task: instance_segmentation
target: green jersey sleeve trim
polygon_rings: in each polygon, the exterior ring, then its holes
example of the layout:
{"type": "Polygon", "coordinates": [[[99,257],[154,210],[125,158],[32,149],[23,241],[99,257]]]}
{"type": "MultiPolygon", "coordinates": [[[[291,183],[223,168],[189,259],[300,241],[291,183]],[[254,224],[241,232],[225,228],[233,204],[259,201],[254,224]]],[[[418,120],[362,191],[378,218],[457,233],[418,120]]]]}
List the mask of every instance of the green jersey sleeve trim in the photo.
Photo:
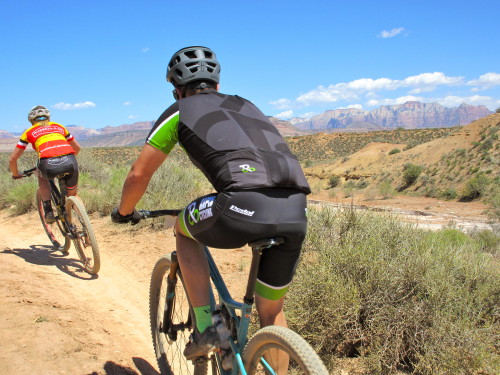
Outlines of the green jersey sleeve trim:
{"type": "Polygon", "coordinates": [[[168,155],[173,148],[178,142],[178,133],[179,113],[178,111],[173,114],[167,118],[155,128],[153,132],[149,135],[146,142],[157,149],[162,151],[168,155]]]}

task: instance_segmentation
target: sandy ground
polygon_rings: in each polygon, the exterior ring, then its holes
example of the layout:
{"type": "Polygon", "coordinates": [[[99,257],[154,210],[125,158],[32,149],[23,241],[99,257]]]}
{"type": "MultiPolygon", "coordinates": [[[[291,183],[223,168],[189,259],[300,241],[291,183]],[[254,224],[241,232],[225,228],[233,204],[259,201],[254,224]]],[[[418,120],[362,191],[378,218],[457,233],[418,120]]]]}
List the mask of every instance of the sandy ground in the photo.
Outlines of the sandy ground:
{"type": "MultiPolygon", "coordinates": [[[[147,221],[135,227],[112,225],[108,218],[91,218],[99,242],[101,257],[101,272],[94,278],[83,272],[73,245],[66,256],[52,249],[35,212],[20,216],[12,216],[6,211],[1,211],[0,219],[0,375],[55,374],[101,374],[158,375],[149,328],[148,308],[149,278],[155,262],[163,254],[174,248],[174,237],[171,230],[153,231],[147,221]]],[[[362,196],[346,199],[312,196],[311,200],[330,199],[332,204],[351,203],[362,206],[377,206],[383,209],[400,210],[402,215],[417,212],[416,218],[433,217],[443,225],[452,220],[458,223],[486,223],[485,207],[478,203],[461,203],[409,197],[382,201],[365,201],[362,196]]],[[[250,258],[247,249],[215,250],[214,254],[229,287],[236,297],[241,295],[241,287],[248,271],[250,258]]]]}

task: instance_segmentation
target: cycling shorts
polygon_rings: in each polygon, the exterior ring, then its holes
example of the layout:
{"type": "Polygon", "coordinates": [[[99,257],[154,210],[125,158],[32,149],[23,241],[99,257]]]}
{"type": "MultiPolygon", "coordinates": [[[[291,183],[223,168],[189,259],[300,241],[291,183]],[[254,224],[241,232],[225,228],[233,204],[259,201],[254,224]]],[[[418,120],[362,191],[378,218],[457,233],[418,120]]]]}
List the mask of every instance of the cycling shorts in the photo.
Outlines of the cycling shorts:
{"type": "Polygon", "coordinates": [[[59,176],[64,175],[61,179],[65,182],[67,190],[73,190],[77,188],[79,173],[76,157],[72,154],[71,154],[61,156],[48,158],[43,158],[39,160],[38,170],[39,170],[43,178],[48,179],[53,179],[59,176]]]}
{"type": "Polygon", "coordinates": [[[215,193],[198,198],[187,206],[179,216],[180,225],[184,232],[191,238],[207,246],[223,249],[231,249],[240,247],[252,241],[273,237],[285,237],[285,243],[263,250],[256,286],[256,293],[263,297],[274,300],[280,299],[286,293],[294,275],[307,227],[306,209],[307,203],[306,196],[302,191],[287,189],[260,189],[258,190],[215,193]]]}

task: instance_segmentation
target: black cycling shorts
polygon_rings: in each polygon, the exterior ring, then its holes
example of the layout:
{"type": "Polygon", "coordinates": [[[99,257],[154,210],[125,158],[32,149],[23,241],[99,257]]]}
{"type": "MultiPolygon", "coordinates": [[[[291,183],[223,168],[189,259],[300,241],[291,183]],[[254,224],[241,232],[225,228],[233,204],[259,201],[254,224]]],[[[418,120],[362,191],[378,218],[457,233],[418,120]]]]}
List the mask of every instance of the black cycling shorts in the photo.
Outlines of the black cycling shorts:
{"type": "Polygon", "coordinates": [[[53,179],[59,176],[64,175],[62,178],[65,182],[67,190],[73,190],[77,188],[79,175],[78,165],[74,153],[62,156],[40,159],[38,169],[44,179],[53,179]]]}
{"type": "Polygon", "coordinates": [[[306,209],[307,203],[306,196],[302,191],[286,189],[258,189],[260,190],[215,193],[198,198],[187,206],[179,216],[179,220],[184,232],[197,241],[209,247],[228,249],[237,248],[256,240],[279,236],[285,238],[285,243],[264,250],[262,255],[256,288],[256,292],[263,297],[276,300],[282,297],[286,292],[295,272],[307,226],[306,209]]]}

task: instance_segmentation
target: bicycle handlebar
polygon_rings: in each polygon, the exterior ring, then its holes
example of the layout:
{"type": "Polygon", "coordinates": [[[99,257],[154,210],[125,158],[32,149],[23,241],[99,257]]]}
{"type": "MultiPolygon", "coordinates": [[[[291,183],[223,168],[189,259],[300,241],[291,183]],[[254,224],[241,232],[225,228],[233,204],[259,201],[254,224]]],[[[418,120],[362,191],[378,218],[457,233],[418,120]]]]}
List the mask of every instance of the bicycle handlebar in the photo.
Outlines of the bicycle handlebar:
{"type": "Polygon", "coordinates": [[[24,177],[28,177],[32,175],[37,168],[38,167],[36,167],[26,170],[25,170],[18,176],[24,177]]]}
{"type": "Polygon", "coordinates": [[[149,218],[153,218],[161,216],[178,216],[179,214],[182,210],[178,209],[167,209],[163,210],[152,210],[154,211],[148,210],[142,210],[138,211],[140,215],[141,219],[141,220],[149,218]]]}

